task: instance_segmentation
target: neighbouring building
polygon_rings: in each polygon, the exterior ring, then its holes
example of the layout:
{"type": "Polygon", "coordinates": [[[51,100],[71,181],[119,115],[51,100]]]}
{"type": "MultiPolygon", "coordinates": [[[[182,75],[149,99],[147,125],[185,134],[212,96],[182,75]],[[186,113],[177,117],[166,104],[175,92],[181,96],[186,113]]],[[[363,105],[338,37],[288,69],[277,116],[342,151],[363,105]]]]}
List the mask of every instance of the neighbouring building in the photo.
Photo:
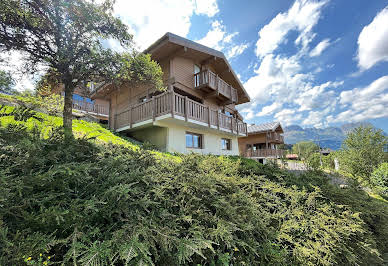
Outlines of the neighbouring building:
{"type": "MultiPolygon", "coordinates": [[[[86,95],[84,91],[78,88],[76,88],[73,95],[73,116],[77,118],[81,118],[87,116],[94,118],[94,120],[104,124],[108,123],[109,115],[109,101],[102,99],[97,98],[91,100],[90,95],[86,95]]],[[[56,93],[64,95],[63,89],[64,91],[63,85],[59,85],[58,87],[54,89],[54,93],[56,93]]],[[[90,90],[92,91],[97,89],[105,84],[99,84],[91,83],[90,86],[91,86],[90,90]]]]}
{"type": "Polygon", "coordinates": [[[109,126],[117,132],[121,132],[141,141],[148,141],[155,145],[162,151],[183,153],[196,152],[204,154],[229,155],[239,155],[238,138],[247,136],[247,126],[236,109],[236,105],[249,102],[250,98],[223,53],[170,33],[166,33],[163,37],[158,40],[143,52],[151,54],[152,59],[158,62],[162,68],[164,74],[163,79],[168,91],[162,92],[143,86],[122,86],[117,89],[108,85],[97,88],[92,96],[93,101],[109,102],[109,126]]]}
{"type": "Polygon", "coordinates": [[[253,158],[263,163],[269,158],[273,159],[282,157],[284,154],[284,150],[280,149],[279,146],[280,144],[284,144],[283,130],[279,122],[273,122],[257,125],[252,125],[248,126],[247,132],[247,136],[238,138],[240,155],[246,157],[253,158]]]}

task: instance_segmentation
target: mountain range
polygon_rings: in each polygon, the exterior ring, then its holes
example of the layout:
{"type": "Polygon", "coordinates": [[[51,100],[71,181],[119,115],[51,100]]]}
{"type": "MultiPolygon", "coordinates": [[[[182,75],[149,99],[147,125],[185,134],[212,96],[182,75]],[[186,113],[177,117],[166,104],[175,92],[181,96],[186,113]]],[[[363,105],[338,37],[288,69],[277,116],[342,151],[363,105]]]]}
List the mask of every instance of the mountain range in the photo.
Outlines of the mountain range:
{"type": "Polygon", "coordinates": [[[289,144],[293,144],[297,143],[301,141],[312,141],[318,144],[324,148],[329,148],[334,150],[338,150],[340,148],[343,141],[346,137],[346,134],[353,129],[362,125],[367,126],[373,126],[372,124],[365,122],[360,122],[358,123],[350,123],[344,124],[339,127],[315,128],[303,128],[297,125],[292,125],[283,127],[284,133],[285,143],[289,144]]]}

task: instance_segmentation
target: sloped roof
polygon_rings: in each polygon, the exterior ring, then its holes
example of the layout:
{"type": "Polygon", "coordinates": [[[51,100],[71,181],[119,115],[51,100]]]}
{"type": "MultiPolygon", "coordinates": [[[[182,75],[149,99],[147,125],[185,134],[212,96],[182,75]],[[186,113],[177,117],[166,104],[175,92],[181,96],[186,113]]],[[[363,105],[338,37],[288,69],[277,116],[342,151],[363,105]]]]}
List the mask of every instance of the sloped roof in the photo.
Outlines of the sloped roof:
{"type": "Polygon", "coordinates": [[[237,75],[233,70],[227,59],[223,53],[209,47],[203,45],[182,37],[169,32],[164,35],[149,47],[142,52],[147,53],[153,54],[164,47],[167,43],[171,43],[183,47],[190,49],[218,58],[222,59],[222,60],[228,68],[230,73],[231,73],[235,82],[235,87],[239,92],[239,104],[248,102],[250,101],[250,97],[241,82],[237,75]]]}
{"type": "Polygon", "coordinates": [[[248,134],[251,133],[256,133],[270,131],[275,131],[279,126],[281,127],[280,123],[278,122],[268,122],[270,123],[265,123],[257,125],[252,125],[248,126],[247,131],[248,129],[248,134]]]}

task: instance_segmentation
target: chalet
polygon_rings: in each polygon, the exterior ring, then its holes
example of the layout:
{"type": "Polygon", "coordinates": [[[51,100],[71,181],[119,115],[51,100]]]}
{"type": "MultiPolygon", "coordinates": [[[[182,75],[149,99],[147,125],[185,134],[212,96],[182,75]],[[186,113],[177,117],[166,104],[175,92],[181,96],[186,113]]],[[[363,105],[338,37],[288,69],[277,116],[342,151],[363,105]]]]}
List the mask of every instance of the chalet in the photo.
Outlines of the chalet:
{"type": "Polygon", "coordinates": [[[272,122],[258,125],[252,125],[248,126],[247,132],[247,136],[238,139],[239,145],[239,151],[241,156],[248,157],[256,159],[261,162],[265,163],[266,159],[272,158],[273,159],[283,157],[284,151],[278,147],[280,144],[284,144],[283,130],[279,122],[272,122]]]}
{"type": "Polygon", "coordinates": [[[238,138],[247,136],[247,126],[236,109],[236,105],[249,102],[250,98],[223,53],[170,33],[166,33],[163,37],[158,40],[143,52],[151,54],[152,59],[158,62],[162,68],[164,74],[163,79],[167,90],[163,92],[148,88],[143,85],[135,86],[122,86],[117,89],[112,86],[99,86],[92,95],[93,100],[109,104],[109,127],[118,132],[125,133],[134,138],[143,141],[149,141],[163,151],[184,153],[195,152],[207,154],[239,155],[238,138]]]}

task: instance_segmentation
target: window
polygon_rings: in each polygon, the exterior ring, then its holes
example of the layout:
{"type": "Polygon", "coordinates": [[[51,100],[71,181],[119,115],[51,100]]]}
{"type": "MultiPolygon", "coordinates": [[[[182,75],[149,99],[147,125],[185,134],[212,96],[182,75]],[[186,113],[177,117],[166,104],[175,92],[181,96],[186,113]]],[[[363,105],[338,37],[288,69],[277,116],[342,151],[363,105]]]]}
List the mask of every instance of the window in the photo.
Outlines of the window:
{"type": "Polygon", "coordinates": [[[202,149],[203,140],[203,136],[202,135],[188,132],[186,132],[186,147],[189,148],[195,148],[202,149]]]}
{"type": "Polygon", "coordinates": [[[194,77],[195,87],[202,85],[200,83],[200,76],[195,74],[201,73],[200,72],[200,67],[198,65],[194,65],[194,77]]]}
{"type": "Polygon", "coordinates": [[[222,150],[231,150],[231,141],[230,139],[226,139],[222,138],[221,141],[222,150]]]}
{"type": "Polygon", "coordinates": [[[94,101],[89,98],[81,96],[77,94],[73,94],[73,100],[77,101],[81,101],[90,103],[94,103],[94,101]]]}
{"type": "Polygon", "coordinates": [[[194,74],[196,74],[200,72],[200,66],[196,65],[194,65],[194,74]]]}

